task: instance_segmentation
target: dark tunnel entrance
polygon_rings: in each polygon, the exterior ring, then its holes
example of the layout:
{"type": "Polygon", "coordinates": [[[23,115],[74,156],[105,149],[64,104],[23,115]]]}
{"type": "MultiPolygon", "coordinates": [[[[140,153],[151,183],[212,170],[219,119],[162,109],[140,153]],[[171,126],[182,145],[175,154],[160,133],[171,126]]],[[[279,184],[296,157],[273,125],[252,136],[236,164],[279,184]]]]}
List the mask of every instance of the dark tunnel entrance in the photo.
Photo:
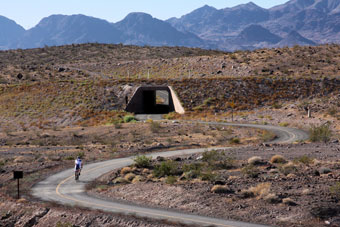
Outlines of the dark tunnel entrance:
{"type": "Polygon", "coordinates": [[[145,90],[147,91],[143,91],[143,103],[144,109],[143,114],[165,114],[170,112],[169,101],[169,92],[164,90],[145,90]]]}
{"type": "Polygon", "coordinates": [[[171,93],[169,87],[153,87],[139,87],[131,99],[126,108],[126,111],[135,113],[136,114],[166,114],[175,111],[175,109],[171,93]]]}

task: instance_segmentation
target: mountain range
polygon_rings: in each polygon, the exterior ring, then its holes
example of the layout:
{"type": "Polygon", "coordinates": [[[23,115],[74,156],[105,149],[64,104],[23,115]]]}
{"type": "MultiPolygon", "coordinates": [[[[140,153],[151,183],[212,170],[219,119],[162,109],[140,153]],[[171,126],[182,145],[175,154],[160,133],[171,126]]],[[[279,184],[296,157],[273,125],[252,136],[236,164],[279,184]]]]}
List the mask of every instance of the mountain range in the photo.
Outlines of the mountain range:
{"type": "Polygon", "coordinates": [[[225,50],[229,51],[241,49],[251,49],[267,47],[278,47],[298,45],[313,45],[327,43],[340,43],[340,0],[291,0],[284,4],[267,9],[262,8],[251,2],[230,8],[219,9],[206,5],[178,18],[171,18],[165,21],[157,19],[146,13],[131,13],[122,20],[116,23],[111,23],[105,20],[83,15],[52,15],[43,19],[33,28],[26,30],[15,22],[7,18],[0,16],[0,49],[33,48],[38,47],[92,42],[105,43],[118,43],[138,45],[163,46],[183,46],[225,50]]]}

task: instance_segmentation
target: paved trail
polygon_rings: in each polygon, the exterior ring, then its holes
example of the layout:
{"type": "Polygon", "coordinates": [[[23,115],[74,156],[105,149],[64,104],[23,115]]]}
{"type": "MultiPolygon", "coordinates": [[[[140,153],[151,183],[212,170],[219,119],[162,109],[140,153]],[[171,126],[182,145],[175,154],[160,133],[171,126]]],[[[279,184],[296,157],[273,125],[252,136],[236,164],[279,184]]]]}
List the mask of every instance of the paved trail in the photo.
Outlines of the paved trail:
{"type": "MultiPolygon", "coordinates": [[[[107,211],[128,214],[133,214],[138,216],[159,219],[166,219],[171,221],[202,226],[247,227],[264,226],[255,224],[227,220],[207,217],[198,215],[188,214],[181,212],[150,208],[137,205],[114,202],[103,200],[89,196],[85,192],[85,185],[95,179],[111,170],[124,167],[133,163],[133,157],[117,159],[96,163],[86,165],[83,170],[80,181],[74,182],[74,173],[73,169],[66,170],[51,176],[35,185],[33,189],[33,195],[36,197],[46,201],[52,201],[67,205],[74,205],[107,211]]],[[[307,132],[296,129],[281,127],[266,125],[240,124],[226,123],[204,123],[208,124],[214,124],[241,127],[247,127],[263,129],[271,131],[275,133],[278,137],[270,143],[291,143],[295,141],[304,140],[308,138],[307,132]]],[[[155,158],[159,156],[167,157],[200,153],[212,149],[191,149],[163,152],[150,154],[149,156],[155,158]]]]}

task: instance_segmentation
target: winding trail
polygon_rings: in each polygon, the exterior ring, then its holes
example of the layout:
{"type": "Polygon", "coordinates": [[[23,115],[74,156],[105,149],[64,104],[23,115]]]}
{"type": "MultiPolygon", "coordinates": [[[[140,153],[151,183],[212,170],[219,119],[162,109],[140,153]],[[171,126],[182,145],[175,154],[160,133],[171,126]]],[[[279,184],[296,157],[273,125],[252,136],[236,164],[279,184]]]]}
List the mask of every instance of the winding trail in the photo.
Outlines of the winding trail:
{"type": "MultiPolygon", "coordinates": [[[[111,212],[136,215],[142,217],[146,217],[156,219],[165,219],[170,221],[203,226],[245,227],[264,226],[262,225],[220,219],[185,213],[177,211],[144,207],[137,205],[108,201],[92,197],[86,194],[85,189],[85,185],[102,175],[114,169],[120,168],[132,164],[134,157],[129,157],[100,162],[86,165],[83,170],[80,181],[74,182],[74,172],[72,168],[51,176],[35,185],[32,190],[32,194],[39,199],[46,201],[52,201],[71,206],[81,206],[93,209],[97,209],[111,212]]],[[[276,139],[270,143],[290,143],[301,140],[305,140],[309,137],[306,132],[296,129],[266,125],[245,124],[223,123],[217,123],[201,122],[206,124],[257,128],[271,131],[277,135],[276,139]]],[[[192,149],[153,153],[147,156],[154,158],[158,156],[166,157],[202,153],[208,150],[227,149],[227,148],[206,148],[202,149],[192,149]]]]}

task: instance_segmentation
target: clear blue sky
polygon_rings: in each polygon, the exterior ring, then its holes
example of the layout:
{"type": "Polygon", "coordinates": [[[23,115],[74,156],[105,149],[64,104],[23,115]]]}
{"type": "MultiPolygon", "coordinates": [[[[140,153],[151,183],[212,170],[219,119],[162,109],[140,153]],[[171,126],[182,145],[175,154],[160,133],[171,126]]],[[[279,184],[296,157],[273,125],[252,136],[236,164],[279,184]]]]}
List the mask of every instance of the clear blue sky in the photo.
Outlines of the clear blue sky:
{"type": "MultiPolygon", "coordinates": [[[[206,4],[214,7],[218,9],[235,6],[239,4],[246,3],[251,0],[6,0],[1,2],[0,15],[7,17],[15,21],[26,29],[34,26],[43,18],[55,14],[63,14],[67,15],[76,14],[83,14],[99,18],[104,19],[110,22],[116,22],[123,19],[129,12],[143,12],[151,14],[154,17],[164,20],[174,16],[179,17],[190,12],[195,9],[200,7],[206,4]]],[[[252,0],[256,4],[264,8],[269,8],[276,5],[283,4],[289,0],[252,0]]]]}

